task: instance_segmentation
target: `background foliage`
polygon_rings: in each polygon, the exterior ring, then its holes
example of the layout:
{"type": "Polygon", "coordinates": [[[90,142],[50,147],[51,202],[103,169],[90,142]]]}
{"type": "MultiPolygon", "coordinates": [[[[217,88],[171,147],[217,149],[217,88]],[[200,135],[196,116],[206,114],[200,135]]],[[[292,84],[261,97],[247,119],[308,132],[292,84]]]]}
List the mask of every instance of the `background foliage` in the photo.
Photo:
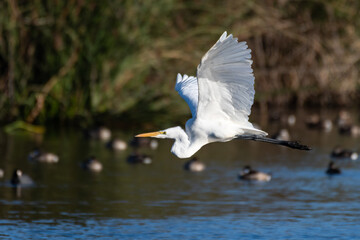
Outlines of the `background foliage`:
{"type": "Polygon", "coordinates": [[[177,121],[178,117],[190,114],[188,108],[174,90],[176,73],[196,74],[196,67],[202,56],[225,30],[248,43],[253,52],[254,69],[256,80],[256,104],[265,110],[271,105],[322,106],[352,105],[360,99],[359,63],[360,53],[359,20],[360,1],[332,0],[292,1],[288,0],[260,1],[237,0],[215,1],[166,0],[150,1],[70,0],[39,1],[9,0],[0,2],[0,120],[7,122],[19,119],[37,123],[53,121],[73,121],[90,122],[94,117],[109,116],[133,122],[143,122],[156,121],[160,124],[164,122],[177,121]]]}

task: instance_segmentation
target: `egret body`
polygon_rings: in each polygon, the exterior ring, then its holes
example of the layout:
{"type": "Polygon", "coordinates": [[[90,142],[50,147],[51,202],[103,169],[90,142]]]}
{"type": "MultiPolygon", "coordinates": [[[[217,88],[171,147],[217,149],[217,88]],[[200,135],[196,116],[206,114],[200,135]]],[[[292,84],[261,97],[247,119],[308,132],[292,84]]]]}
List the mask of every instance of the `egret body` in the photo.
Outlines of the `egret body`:
{"type": "Polygon", "coordinates": [[[311,149],[296,142],[285,141],[268,138],[266,137],[267,133],[261,130],[254,128],[252,124],[248,121],[254,99],[255,92],[254,87],[254,77],[252,68],[251,51],[245,42],[238,42],[236,38],[224,32],[220,38],[215,44],[203,57],[197,69],[197,77],[178,74],[175,89],[179,94],[188,104],[192,114],[192,118],[187,121],[184,130],[179,126],[155,132],[140,134],[135,137],[144,137],[167,138],[175,139],[171,152],[180,158],[189,158],[203,146],[212,142],[225,142],[236,138],[259,141],[283,145],[294,148],[305,150],[311,149]]]}

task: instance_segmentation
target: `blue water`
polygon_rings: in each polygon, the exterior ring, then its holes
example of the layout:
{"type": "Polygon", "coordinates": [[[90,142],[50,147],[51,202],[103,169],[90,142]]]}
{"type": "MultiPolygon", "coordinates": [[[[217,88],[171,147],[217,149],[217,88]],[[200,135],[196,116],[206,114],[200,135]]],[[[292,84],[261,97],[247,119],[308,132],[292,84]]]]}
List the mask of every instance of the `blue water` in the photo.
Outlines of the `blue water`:
{"type": "MultiPolygon", "coordinates": [[[[162,141],[158,149],[154,151],[147,149],[139,150],[152,155],[153,165],[129,165],[125,158],[134,150],[130,149],[122,153],[114,153],[104,147],[104,143],[84,140],[81,133],[74,131],[53,131],[40,138],[23,134],[3,135],[0,139],[0,150],[3,156],[0,162],[0,167],[5,170],[5,178],[0,181],[0,239],[156,239],[360,239],[360,161],[343,160],[336,163],[342,170],[342,175],[330,177],[325,174],[331,149],[339,143],[353,150],[359,147],[357,138],[339,135],[335,129],[329,133],[306,130],[301,124],[290,129],[293,137],[314,147],[312,152],[302,152],[262,143],[238,141],[212,144],[203,148],[196,156],[208,165],[203,173],[186,173],[182,168],[184,161],[176,158],[169,153],[171,141],[162,141]],[[245,165],[251,165],[255,168],[272,174],[272,181],[265,183],[248,183],[237,179],[238,172],[245,165]],[[27,161],[27,153],[35,146],[58,153],[61,161],[54,165],[39,164],[27,161]],[[15,188],[9,184],[11,172],[17,166],[34,179],[34,186],[15,188]],[[102,161],[104,168],[102,172],[95,174],[84,171],[79,167],[81,162],[87,155],[95,155],[102,161]]],[[[118,130],[115,134],[128,140],[133,133],[124,133],[118,130]]],[[[267,129],[276,128],[267,125],[267,129]]]]}
{"type": "Polygon", "coordinates": [[[242,213],[219,216],[203,217],[173,217],[165,219],[86,219],[78,221],[57,220],[48,220],[28,222],[4,220],[0,221],[2,233],[0,235],[2,239],[16,239],[22,239],[26,238],[33,239],[63,239],[67,238],[80,239],[91,239],[95,238],[108,239],[359,239],[359,219],[345,218],[330,215],[328,221],[321,221],[312,214],[302,217],[285,214],[285,216],[273,216],[273,214],[262,214],[246,216],[242,216],[242,213]]]}

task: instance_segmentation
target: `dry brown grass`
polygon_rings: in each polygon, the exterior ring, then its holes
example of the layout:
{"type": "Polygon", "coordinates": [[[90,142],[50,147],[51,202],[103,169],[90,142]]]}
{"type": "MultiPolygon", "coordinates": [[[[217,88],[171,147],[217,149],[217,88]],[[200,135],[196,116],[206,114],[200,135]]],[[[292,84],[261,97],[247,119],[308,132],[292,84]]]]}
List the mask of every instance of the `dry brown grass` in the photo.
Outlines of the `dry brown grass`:
{"type": "Polygon", "coordinates": [[[177,117],[189,113],[187,106],[177,95],[174,89],[176,73],[194,74],[201,57],[226,29],[241,40],[247,41],[252,50],[256,83],[256,104],[264,108],[274,105],[320,106],[352,105],[360,100],[359,67],[360,48],[359,25],[360,2],[344,0],[333,1],[323,0],[302,1],[298,0],[256,1],[239,0],[215,1],[186,1],[164,0],[136,3],[132,1],[53,1],[45,4],[38,0],[31,2],[11,0],[0,3],[0,93],[1,120],[25,119],[42,122],[54,119],[91,119],[91,116],[106,115],[121,117],[133,121],[153,121],[152,116],[161,114],[160,122],[176,121],[177,117]],[[76,51],[76,60],[71,69],[67,69],[67,64],[76,51]],[[62,69],[68,70],[60,75],[62,69]]]}

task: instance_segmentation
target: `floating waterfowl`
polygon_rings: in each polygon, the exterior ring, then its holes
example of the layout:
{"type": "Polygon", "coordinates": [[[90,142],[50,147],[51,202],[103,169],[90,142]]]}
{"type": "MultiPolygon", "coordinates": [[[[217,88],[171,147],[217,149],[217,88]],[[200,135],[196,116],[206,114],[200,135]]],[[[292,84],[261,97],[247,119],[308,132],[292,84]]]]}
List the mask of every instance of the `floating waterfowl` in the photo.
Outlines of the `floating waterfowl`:
{"type": "Polygon", "coordinates": [[[122,151],[126,150],[128,146],[127,147],[127,143],[123,140],[115,138],[116,139],[110,140],[112,141],[107,142],[106,146],[110,149],[116,151],[122,151]]]}
{"type": "Polygon", "coordinates": [[[158,148],[158,141],[156,139],[144,138],[138,138],[134,137],[131,141],[130,144],[131,146],[136,148],[145,147],[149,148],[154,150],[158,148]]]}
{"type": "Polygon", "coordinates": [[[287,115],[289,114],[284,113],[281,111],[273,111],[269,116],[268,120],[270,121],[268,122],[273,122],[280,123],[283,125],[287,125],[291,126],[295,125],[296,121],[296,116],[293,114],[287,115]]]}
{"type": "Polygon", "coordinates": [[[322,130],[326,132],[328,132],[332,130],[333,126],[332,121],[329,119],[325,119],[321,118],[318,114],[311,114],[306,120],[306,124],[309,129],[315,129],[322,130]]]}
{"type": "Polygon", "coordinates": [[[184,165],[184,169],[189,171],[196,172],[200,172],[204,170],[205,170],[205,164],[202,162],[198,160],[199,159],[195,157],[185,163],[184,165]]]}
{"type": "Polygon", "coordinates": [[[331,157],[339,159],[343,158],[346,159],[357,160],[359,155],[358,154],[356,151],[354,151],[337,146],[337,147],[334,148],[331,153],[331,157]]]}
{"type": "Polygon", "coordinates": [[[359,137],[360,135],[360,127],[356,125],[348,124],[344,124],[339,126],[339,133],[342,134],[346,135],[350,135],[354,137],[359,137]]]}
{"type": "Polygon", "coordinates": [[[28,175],[24,174],[23,173],[20,169],[15,169],[12,176],[11,181],[10,180],[11,184],[12,184],[16,186],[21,186],[30,185],[34,184],[34,182],[28,175]]]}
{"type": "Polygon", "coordinates": [[[290,114],[292,115],[287,116],[287,124],[291,126],[294,126],[296,123],[296,116],[294,114],[290,114]]]}
{"type": "Polygon", "coordinates": [[[31,152],[30,152],[28,156],[28,160],[33,161],[47,163],[55,163],[59,162],[59,158],[56,154],[48,152],[43,152],[38,149],[36,149],[31,152]]]}
{"type": "Polygon", "coordinates": [[[272,138],[279,140],[288,141],[290,141],[290,134],[288,130],[286,129],[280,129],[279,131],[272,136],[272,138]]]}
{"type": "Polygon", "coordinates": [[[152,158],[151,160],[150,156],[144,154],[132,153],[132,154],[128,156],[127,161],[128,163],[133,164],[151,164],[152,162],[152,158]]]}
{"type": "Polygon", "coordinates": [[[328,166],[328,169],[326,170],[326,174],[331,175],[340,174],[341,172],[341,170],[339,168],[335,167],[335,166],[334,162],[331,161],[328,166]]]}
{"type": "Polygon", "coordinates": [[[86,132],[85,130],[85,136],[91,139],[99,140],[103,141],[107,141],[111,139],[112,134],[110,129],[103,126],[99,127],[95,127],[97,128],[88,129],[86,132]]]}
{"type": "Polygon", "coordinates": [[[95,172],[99,172],[101,171],[103,167],[100,161],[99,161],[93,156],[83,162],[82,164],[82,168],[89,171],[95,172]]]}
{"type": "Polygon", "coordinates": [[[336,119],[337,126],[340,127],[348,125],[352,125],[352,120],[351,116],[349,112],[344,110],[341,110],[338,114],[337,118],[336,119]]]}
{"type": "Polygon", "coordinates": [[[264,181],[266,182],[271,180],[271,175],[263,172],[258,171],[253,169],[249,166],[245,166],[242,171],[238,174],[239,179],[244,180],[262,181],[264,181]]]}

